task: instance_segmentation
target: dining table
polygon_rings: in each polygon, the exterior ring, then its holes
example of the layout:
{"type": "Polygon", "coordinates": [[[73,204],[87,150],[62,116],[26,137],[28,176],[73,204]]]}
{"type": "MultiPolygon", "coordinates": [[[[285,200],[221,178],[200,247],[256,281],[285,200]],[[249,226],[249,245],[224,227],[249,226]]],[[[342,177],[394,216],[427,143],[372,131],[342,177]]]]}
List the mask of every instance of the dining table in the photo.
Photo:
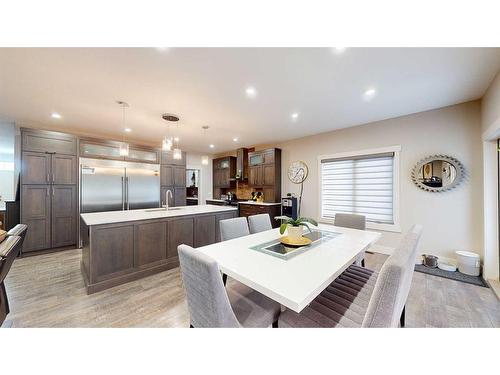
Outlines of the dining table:
{"type": "Polygon", "coordinates": [[[380,238],[381,234],[371,231],[346,228],[321,223],[316,227],[312,227],[312,234],[305,230],[304,235],[310,237],[312,241],[310,245],[297,248],[282,248],[280,241],[282,236],[277,228],[197,248],[201,252],[207,255],[216,261],[221,272],[272,299],[284,306],[298,313],[306,307],[313,300],[348,267],[355,262],[359,255],[367,250],[380,238]]]}

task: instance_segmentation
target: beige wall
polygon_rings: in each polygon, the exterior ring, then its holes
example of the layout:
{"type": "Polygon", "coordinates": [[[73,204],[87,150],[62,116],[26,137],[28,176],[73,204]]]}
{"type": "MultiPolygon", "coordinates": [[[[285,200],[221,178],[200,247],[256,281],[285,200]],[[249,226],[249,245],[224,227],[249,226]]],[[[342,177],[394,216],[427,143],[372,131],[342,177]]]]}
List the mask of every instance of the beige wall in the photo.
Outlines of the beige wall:
{"type": "MultiPolygon", "coordinates": [[[[482,208],[483,190],[480,102],[475,101],[440,109],[382,121],[330,132],[273,145],[258,146],[257,149],[277,146],[283,150],[282,196],[289,192],[298,193],[299,187],[289,182],[286,173],[288,165],[294,160],[303,160],[309,167],[310,173],[305,183],[302,216],[319,217],[317,156],[327,154],[360,150],[396,145],[401,145],[400,170],[400,219],[403,232],[408,230],[415,222],[424,225],[424,233],[420,251],[452,258],[455,250],[469,250],[483,254],[483,212],[482,208]],[[440,194],[425,192],[415,187],[411,180],[411,169],[421,158],[438,153],[450,155],[460,160],[465,166],[467,177],[456,189],[440,194]]],[[[388,232],[384,232],[379,244],[385,246],[396,246],[401,234],[388,232]]]]}

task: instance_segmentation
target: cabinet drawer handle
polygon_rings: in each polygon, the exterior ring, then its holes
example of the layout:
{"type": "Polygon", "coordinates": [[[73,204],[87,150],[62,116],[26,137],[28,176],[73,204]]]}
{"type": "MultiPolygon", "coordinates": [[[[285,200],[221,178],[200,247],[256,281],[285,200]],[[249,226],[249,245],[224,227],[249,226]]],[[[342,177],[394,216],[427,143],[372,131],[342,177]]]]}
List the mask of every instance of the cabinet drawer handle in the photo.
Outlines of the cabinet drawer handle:
{"type": "Polygon", "coordinates": [[[55,180],[55,175],[53,172],[52,177],[52,182],[56,181],[55,180]]]}
{"type": "Polygon", "coordinates": [[[47,172],[46,178],[46,182],[49,182],[50,180],[49,174],[47,172]]]}

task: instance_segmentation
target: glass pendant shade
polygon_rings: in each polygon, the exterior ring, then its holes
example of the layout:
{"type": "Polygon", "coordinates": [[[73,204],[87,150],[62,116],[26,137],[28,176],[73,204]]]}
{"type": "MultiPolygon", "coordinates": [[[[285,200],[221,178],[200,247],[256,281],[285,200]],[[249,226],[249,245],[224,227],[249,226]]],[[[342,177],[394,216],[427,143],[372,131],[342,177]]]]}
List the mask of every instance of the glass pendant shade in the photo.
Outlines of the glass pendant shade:
{"type": "Polygon", "coordinates": [[[209,163],[209,157],[207,156],[202,156],[201,161],[202,165],[208,165],[209,163]]]}
{"type": "Polygon", "coordinates": [[[128,156],[129,154],[129,145],[126,143],[121,143],[119,147],[119,152],[120,156],[128,156]]]}
{"type": "Polygon", "coordinates": [[[172,147],[172,143],[171,139],[165,137],[162,142],[162,150],[165,151],[171,151],[172,147]]]}
{"type": "Polygon", "coordinates": [[[179,160],[182,159],[182,153],[181,149],[177,148],[176,147],[173,151],[173,159],[179,160]]]}

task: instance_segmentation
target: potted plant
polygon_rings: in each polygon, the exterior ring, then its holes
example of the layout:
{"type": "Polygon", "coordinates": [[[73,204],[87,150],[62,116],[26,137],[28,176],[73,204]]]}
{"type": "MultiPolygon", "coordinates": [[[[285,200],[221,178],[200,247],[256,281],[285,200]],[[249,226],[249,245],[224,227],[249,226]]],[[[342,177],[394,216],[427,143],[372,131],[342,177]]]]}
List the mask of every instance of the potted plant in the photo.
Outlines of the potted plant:
{"type": "Polygon", "coordinates": [[[303,233],[303,227],[306,227],[312,233],[311,227],[310,229],[309,224],[316,226],[318,226],[318,224],[314,219],[310,218],[300,217],[296,219],[291,218],[287,216],[277,216],[274,220],[282,220],[282,224],[280,226],[280,234],[284,234],[285,230],[288,230],[288,235],[293,242],[293,240],[297,241],[302,237],[303,233]]]}

